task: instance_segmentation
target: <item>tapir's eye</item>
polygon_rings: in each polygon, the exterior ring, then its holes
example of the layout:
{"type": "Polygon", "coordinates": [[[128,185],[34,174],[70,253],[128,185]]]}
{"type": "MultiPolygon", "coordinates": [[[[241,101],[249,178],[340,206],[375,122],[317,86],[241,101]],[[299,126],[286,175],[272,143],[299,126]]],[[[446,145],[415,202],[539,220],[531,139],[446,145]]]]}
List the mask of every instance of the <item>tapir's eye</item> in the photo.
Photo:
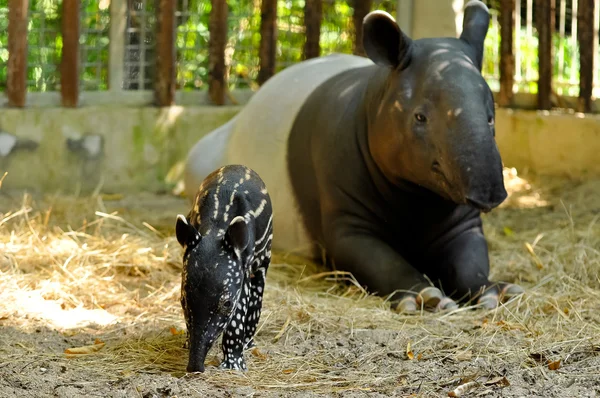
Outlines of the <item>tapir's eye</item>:
{"type": "Polygon", "coordinates": [[[415,118],[418,122],[423,123],[425,123],[427,119],[426,118],[423,114],[419,113],[415,113],[415,118]]]}

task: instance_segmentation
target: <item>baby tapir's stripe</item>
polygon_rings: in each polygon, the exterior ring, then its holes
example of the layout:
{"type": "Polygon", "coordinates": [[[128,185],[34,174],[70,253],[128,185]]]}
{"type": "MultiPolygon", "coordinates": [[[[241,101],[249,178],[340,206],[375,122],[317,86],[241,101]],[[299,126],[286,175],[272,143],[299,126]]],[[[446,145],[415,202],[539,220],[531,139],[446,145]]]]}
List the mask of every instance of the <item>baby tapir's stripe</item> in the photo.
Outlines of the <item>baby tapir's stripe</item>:
{"type": "Polygon", "coordinates": [[[215,339],[224,331],[222,339],[223,360],[220,368],[247,370],[242,351],[254,345],[253,339],[260,316],[266,276],[271,257],[271,244],[273,237],[273,216],[270,196],[264,183],[255,171],[241,165],[228,165],[212,172],[200,185],[191,210],[187,217],[180,216],[177,225],[177,239],[184,248],[182,282],[182,305],[186,321],[190,351],[188,371],[203,371],[205,356],[215,339]]]}

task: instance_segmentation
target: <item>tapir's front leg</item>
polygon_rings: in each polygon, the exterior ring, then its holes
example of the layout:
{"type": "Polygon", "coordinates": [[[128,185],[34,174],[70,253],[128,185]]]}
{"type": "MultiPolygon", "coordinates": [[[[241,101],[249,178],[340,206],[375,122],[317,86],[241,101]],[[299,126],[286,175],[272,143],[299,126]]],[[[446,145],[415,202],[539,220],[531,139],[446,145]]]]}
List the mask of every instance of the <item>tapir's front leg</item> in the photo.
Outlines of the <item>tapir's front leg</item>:
{"type": "Polygon", "coordinates": [[[452,308],[456,306],[453,300],[443,296],[440,290],[430,285],[422,273],[409,263],[392,248],[372,233],[337,222],[325,233],[328,255],[334,262],[334,266],[339,269],[351,272],[360,284],[367,286],[368,290],[383,296],[393,294],[390,298],[390,303],[395,310],[401,312],[409,312],[417,310],[421,305],[427,309],[441,309],[452,308]]]}
{"type": "Polygon", "coordinates": [[[250,288],[249,283],[245,281],[238,301],[231,319],[228,324],[222,337],[222,348],[224,357],[219,369],[248,370],[243,355],[245,336],[245,326],[248,309],[250,288]]]}
{"type": "Polygon", "coordinates": [[[481,226],[476,226],[460,234],[448,242],[438,254],[434,260],[437,264],[436,275],[432,275],[432,279],[439,282],[443,291],[457,301],[466,302],[477,298],[477,303],[487,308],[495,308],[500,302],[522,293],[523,289],[517,285],[500,282],[489,281],[489,265],[488,246],[482,230],[481,226]]]}
{"type": "Polygon", "coordinates": [[[246,349],[254,347],[254,343],[253,339],[260,317],[262,306],[266,275],[268,263],[266,266],[261,265],[253,274],[250,279],[250,287],[249,304],[245,326],[245,332],[244,349],[246,349]]]}

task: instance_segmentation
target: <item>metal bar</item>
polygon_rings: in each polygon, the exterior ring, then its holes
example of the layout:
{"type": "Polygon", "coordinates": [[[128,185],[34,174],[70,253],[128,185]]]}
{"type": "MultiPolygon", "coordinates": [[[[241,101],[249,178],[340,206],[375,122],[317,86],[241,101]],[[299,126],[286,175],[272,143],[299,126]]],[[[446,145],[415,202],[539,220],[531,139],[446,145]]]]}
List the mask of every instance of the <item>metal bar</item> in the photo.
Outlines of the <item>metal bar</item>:
{"type": "Polygon", "coordinates": [[[259,49],[260,66],[257,81],[259,85],[264,84],[269,78],[275,74],[276,62],[277,18],[277,0],[261,0],[261,20],[260,31],[261,39],[259,49]]]}
{"type": "Polygon", "coordinates": [[[108,87],[110,91],[122,91],[124,79],[125,40],[125,36],[127,20],[127,5],[126,0],[111,0],[110,7],[109,53],[108,79],[109,79],[108,87]]]}
{"type": "Polygon", "coordinates": [[[176,74],[175,61],[176,63],[175,44],[175,2],[172,0],[159,0],[158,6],[156,10],[157,15],[156,42],[157,48],[156,67],[155,90],[155,102],[157,106],[170,106],[174,104],[176,81],[175,83],[176,74]]]}
{"type": "Polygon", "coordinates": [[[79,46],[80,0],[63,0],[62,7],[62,28],[63,44],[60,69],[61,95],[62,106],[67,107],[77,107],[79,98],[79,46]]]}
{"type": "Polygon", "coordinates": [[[228,30],[227,22],[228,10],[226,0],[211,0],[212,7],[209,18],[209,95],[212,101],[217,105],[222,105],[225,103],[226,83],[225,74],[226,70],[225,65],[225,50],[227,42],[228,30]]]}
{"type": "Polygon", "coordinates": [[[322,8],[322,0],[305,0],[304,19],[304,23],[306,30],[306,38],[303,50],[303,58],[304,60],[317,57],[320,55],[320,34],[323,15],[322,8]]]}
{"type": "Polygon", "coordinates": [[[552,64],[553,58],[552,53],[553,49],[552,42],[552,33],[554,29],[554,22],[555,0],[536,0],[536,26],[539,38],[538,55],[539,74],[538,81],[538,109],[543,110],[550,110],[552,106],[551,98],[552,92],[552,64]]]}
{"type": "Polygon", "coordinates": [[[578,112],[591,112],[591,100],[593,87],[594,51],[595,45],[593,41],[595,8],[594,6],[595,0],[578,0],[578,12],[577,17],[578,21],[577,30],[577,39],[579,43],[580,55],[580,76],[579,87],[578,112]]]}
{"type": "Polygon", "coordinates": [[[498,98],[498,105],[504,107],[508,106],[512,103],[513,92],[515,61],[513,48],[514,16],[514,0],[501,0],[500,3],[500,91],[498,98]]]}
{"type": "Polygon", "coordinates": [[[28,43],[27,38],[28,16],[28,0],[9,0],[8,7],[8,49],[9,53],[7,65],[7,78],[6,87],[9,107],[25,107],[27,92],[27,49],[28,43]]]}

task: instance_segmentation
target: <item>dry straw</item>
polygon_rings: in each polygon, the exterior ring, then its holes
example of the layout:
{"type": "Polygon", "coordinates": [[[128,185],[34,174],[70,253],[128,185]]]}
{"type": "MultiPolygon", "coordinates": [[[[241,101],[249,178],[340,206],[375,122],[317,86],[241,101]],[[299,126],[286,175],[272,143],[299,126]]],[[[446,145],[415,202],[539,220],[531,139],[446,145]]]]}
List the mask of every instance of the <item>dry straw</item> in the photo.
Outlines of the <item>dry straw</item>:
{"type": "MultiPolygon", "coordinates": [[[[221,372],[209,366],[202,379],[214,385],[297,391],[328,392],[354,390],[391,392],[416,384],[411,374],[421,375],[418,392],[427,395],[427,391],[460,391],[459,386],[489,388],[505,383],[500,369],[510,369],[515,375],[537,367],[550,371],[593,374],[592,362],[600,343],[600,229],[597,223],[600,212],[600,183],[596,180],[585,183],[539,182],[534,187],[507,169],[507,185],[513,193],[504,208],[484,217],[486,232],[490,243],[493,277],[526,285],[528,293],[492,312],[463,307],[451,313],[412,316],[393,314],[384,300],[367,294],[348,273],[329,271],[290,255],[275,254],[268,276],[265,303],[257,337],[258,349],[246,354],[250,369],[247,373],[221,372]],[[440,376],[426,375],[427,369],[438,369],[440,376]]],[[[4,196],[0,204],[0,279],[1,323],[26,330],[44,324],[63,330],[64,334],[89,336],[88,345],[99,337],[106,345],[92,354],[68,360],[109,381],[141,372],[184,375],[187,355],[179,296],[181,252],[173,236],[173,215],[185,209],[185,202],[174,202],[180,208],[166,208],[159,214],[144,209],[134,212],[119,198],[48,197],[34,201],[27,194],[19,204],[4,196]],[[53,304],[37,314],[31,307],[41,303],[53,304]],[[95,320],[95,327],[80,320],[95,320]]],[[[218,346],[209,354],[208,362],[216,364],[221,355],[218,346]]],[[[32,357],[43,355],[64,359],[64,352],[29,353],[32,357]]],[[[27,355],[10,360],[28,361],[27,355]]]]}

